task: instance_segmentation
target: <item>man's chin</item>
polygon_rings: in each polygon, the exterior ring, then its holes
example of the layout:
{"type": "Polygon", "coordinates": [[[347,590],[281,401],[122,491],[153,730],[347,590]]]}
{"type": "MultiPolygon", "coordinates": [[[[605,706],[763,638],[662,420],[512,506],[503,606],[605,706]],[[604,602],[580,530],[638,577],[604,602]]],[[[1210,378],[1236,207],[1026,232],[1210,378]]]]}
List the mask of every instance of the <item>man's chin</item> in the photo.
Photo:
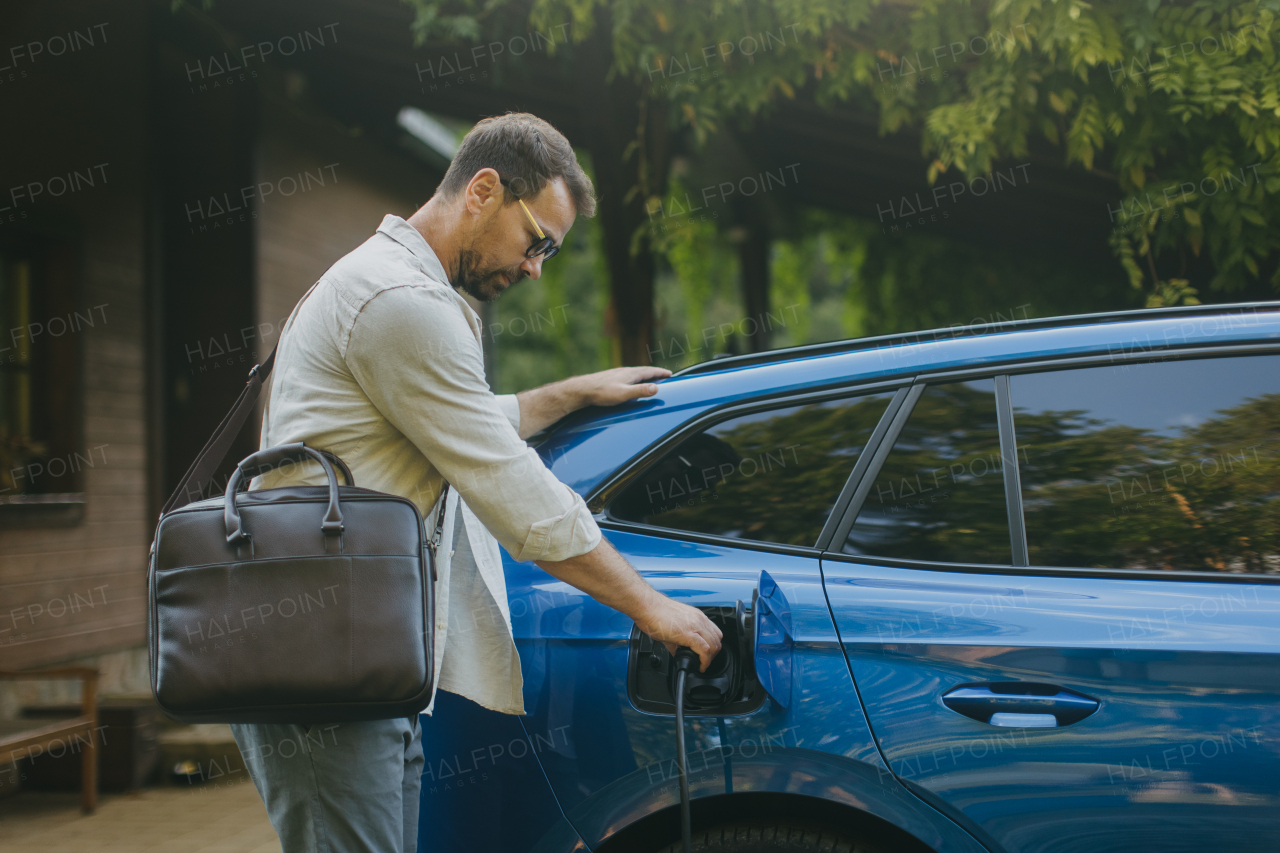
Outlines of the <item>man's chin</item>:
{"type": "Polygon", "coordinates": [[[482,293],[476,297],[483,302],[492,302],[497,300],[505,291],[509,286],[504,279],[500,278],[483,283],[478,289],[482,293]]]}
{"type": "Polygon", "coordinates": [[[501,276],[494,278],[487,278],[478,282],[468,283],[461,288],[465,293],[480,302],[492,302],[498,299],[509,286],[501,276]]]}
{"type": "Polygon", "coordinates": [[[506,274],[500,274],[487,279],[480,284],[485,296],[479,297],[482,301],[489,302],[498,299],[503,293],[520,280],[523,276],[510,276],[506,274]]]}

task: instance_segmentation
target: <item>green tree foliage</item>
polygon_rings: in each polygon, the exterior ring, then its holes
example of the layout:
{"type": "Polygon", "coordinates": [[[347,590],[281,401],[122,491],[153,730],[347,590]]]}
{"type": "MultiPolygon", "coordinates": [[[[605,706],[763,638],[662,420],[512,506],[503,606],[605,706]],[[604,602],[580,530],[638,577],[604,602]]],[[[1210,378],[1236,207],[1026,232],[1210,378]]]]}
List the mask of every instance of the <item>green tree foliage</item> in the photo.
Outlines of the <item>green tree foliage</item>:
{"type": "Polygon", "coordinates": [[[1115,181],[1119,198],[1111,209],[1112,243],[1135,288],[1147,290],[1149,305],[1193,300],[1194,288],[1178,275],[1187,256],[1209,251],[1215,271],[1210,287],[1230,292],[1269,269],[1270,284],[1280,287],[1280,234],[1266,226],[1280,211],[1280,66],[1276,53],[1278,3],[1211,0],[1177,4],[1142,0],[1090,4],[1081,0],[998,0],[989,4],[936,0],[915,5],[909,14],[890,15],[883,6],[877,18],[887,28],[874,39],[881,48],[873,68],[855,62],[833,68],[822,97],[852,96],[860,83],[869,86],[879,104],[882,129],[921,126],[930,180],[955,167],[970,177],[988,172],[999,161],[1026,156],[1038,145],[1054,145],[1066,162],[1115,181]]]}
{"type": "Polygon", "coordinates": [[[792,295],[808,287],[813,334],[786,342],[797,343],[963,325],[999,327],[1014,320],[1133,307],[1132,293],[1116,291],[1110,271],[1066,266],[1033,248],[1010,247],[1000,252],[925,230],[886,236],[877,223],[809,210],[803,216],[800,238],[775,240],[773,274],[775,305],[792,305],[805,301],[792,295]]]}
{"type": "MultiPolygon", "coordinates": [[[[1001,252],[926,230],[889,234],[877,223],[810,209],[795,214],[796,235],[772,240],[770,308],[763,321],[769,330],[771,346],[780,347],[921,329],[944,329],[964,325],[1000,329],[1015,320],[1141,307],[1136,293],[1116,286],[1113,269],[1068,265],[1031,247],[1009,247],[1001,252]]],[[[742,352],[742,331],[760,318],[745,319],[735,291],[738,259],[728,236],[711,221],[665,216],[660,244],[671,271],[658,281],[658,326],[653,362],[674,369],[703,361],[719,353],[742,352]]]]}
{"type": "Polygon", "coordinates": [[[699,140],[731,120],[745,121],[783,98],[813,97],[821,104],[849,103],[876,111],[884,133],[916,128],[923,136],[922,169],[932,182],[956,172],[971,177],[989,172],[997,163],[1053,150],[1066,163],[1115,181],[1112,245],[1133,284],[1152,305],[1194,300],[1199,286],[1230,292],[1262,278],[1280,288],[1280,231],[1266,226],[1280,215],[1280,19],[1280,0],[1112,0],[1106,3],[1065,0],[537,0],[529,7],[519,0],[405,0],[416,8],[418,37],[474,39],[500,29],[515,11],[545,30],[570,22],[573,42],[593,37],[601,7],[607,7],[615,73],[632,77],[651,96],[670,102],[673,130],[688,126],[699,140]],[[1183,276],[1190,259],[1204,252],[1213,260],[1212,281],[1192,283],[1183,276]]]}
{"type": "MultiPolygon", "coordinates": [[[[663,283],[659,281],[658,330],[653,363],[677,367],[704,360],[722,348],[715,332],[705,341],[700,332],[707,327],[709,309],[716,296],[732,288],[732,279],[736,273],[736,259],[713,221],[691,217],[667,216],[655,224],[656,231],[655,248],[663,254],[679,291],[674,305],[664,304],[663,283]]],[[[682,188],[677,177],[671,182],[678,192],[682,188]]],[[[710,320],[714,326],[720,317],[710,320]]]]}

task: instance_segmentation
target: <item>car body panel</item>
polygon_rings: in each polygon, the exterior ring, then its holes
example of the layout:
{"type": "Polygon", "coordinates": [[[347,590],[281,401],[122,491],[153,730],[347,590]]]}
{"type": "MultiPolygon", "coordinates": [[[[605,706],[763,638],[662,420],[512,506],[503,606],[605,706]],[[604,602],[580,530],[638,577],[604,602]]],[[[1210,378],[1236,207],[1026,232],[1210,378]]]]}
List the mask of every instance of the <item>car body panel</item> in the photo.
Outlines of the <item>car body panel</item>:
{"type": "MultiPolygon", "coordinates": [[[[758,711],[736,718],[692,718],[686,721],[692,798],[750,791],[769,791],[822,797],[869,810],[940,850],[981,850],[981,846],[908,793],[886,770],[868,730],[828,611],[816,560],[606,530],[608,538],[656,588],[688,604],[707,606],[731,604],[738,598],[748,601],[765,566],[789,602],[793,637],[793,702],[785,709],[768,699],[758,711]]],[[[632,621],[527,563],[517,563],[505,556],[505,565],[514,631],[521,656],[528,730],[572,733],[568,741],[537,753],[570,822],[591,848],[637,819],[678,803],[674,718],[640,713],[629,703],[626,690],[627,645],[632,621]]]]}
{"type": "Polygon", "coordinates": [[[875,735],[896,775],[964,814],[1010,853],[1133,850],[1203,850],[1231,837],[1233,850],[1271,850],[1280,835],[1280,585],[1097,578],[1032,577],[902,568],[823,559],[828,596],[875,735]],[[958,685],[993,682],[1050,683],[1099,700],[1099,710],[1080,721],[1056,728],[1003,728],[968,718],[944,706],[941,696],[958,685]]]}
{"type": "Polygon", "coordinates": [[[457,695],[439,691],[432,715],[420,714],[424,760],[419,816],[419,850],[472,850],[536,851],[540,853],[572,853],[588,849],[562,814],[536,756],[568,733],[548,732],[530,736],[521,717],[491,711],[457,695]]]}

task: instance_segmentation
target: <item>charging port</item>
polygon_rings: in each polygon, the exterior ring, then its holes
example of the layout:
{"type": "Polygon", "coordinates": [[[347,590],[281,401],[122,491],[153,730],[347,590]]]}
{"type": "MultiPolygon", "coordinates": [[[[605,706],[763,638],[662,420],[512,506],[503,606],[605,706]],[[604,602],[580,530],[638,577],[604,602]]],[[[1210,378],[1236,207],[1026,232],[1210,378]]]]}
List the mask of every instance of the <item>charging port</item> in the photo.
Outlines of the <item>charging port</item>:
{"type": "MultiPolygon", "coordinates": [[[[751,612],[739,600],[735,606],[704,607],[700,608],[720,629],[723,635],[721,651],[713,659],[706,672],[690,672],[687,676],[684,711],[686,716],[735,716],[749,713],[761,707],[766,695],[757,678],[754,667],[753,626],[751,612]]],[[[673,658],[664,645],[653,640],[633,626],[629,647],[627,687],[631,703],[642,713],[675,716],[675,701],[676,669],[673,658]]]]}

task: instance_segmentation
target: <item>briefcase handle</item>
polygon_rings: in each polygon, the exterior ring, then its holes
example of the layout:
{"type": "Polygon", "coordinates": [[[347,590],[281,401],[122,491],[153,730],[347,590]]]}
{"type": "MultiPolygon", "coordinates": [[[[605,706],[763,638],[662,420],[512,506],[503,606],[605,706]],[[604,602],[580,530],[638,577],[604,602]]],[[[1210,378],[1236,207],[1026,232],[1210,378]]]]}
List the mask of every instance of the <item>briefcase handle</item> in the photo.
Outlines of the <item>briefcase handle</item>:
{"type": "MultiPolygon", "coordinates": [[[[327,450],[308,446],[309,448],[323,455],[335,469],[336,474],[341,475],[342,481],[339,485],[355,486],[354,477],[346,463],[335,454],[327,450]]],[[[249,484],[245,482],[244,477],[253,478],[269,472],[276,466],[265,462],[257,470],[252,466],[245,466],[240,488],[248,490],[249,484]]]]}
{"type": "Polygon", "coordinates": [[[224,499],[224,518],[227,542],[232,545],[250,537],[248,531],[244,529],[236,502],[237,491],[246,470],[265,466],[274,467],[286,462],[309,457],[320,464],[325,471],[329,490],[329,501],[321,529],[324,534],[340,534],[343,530],[343,521],[340,507],[337,475],[325,454],[300,442],[296,442],[264,449],[252,454],[241,461],[229,479],[224,499]]]}

